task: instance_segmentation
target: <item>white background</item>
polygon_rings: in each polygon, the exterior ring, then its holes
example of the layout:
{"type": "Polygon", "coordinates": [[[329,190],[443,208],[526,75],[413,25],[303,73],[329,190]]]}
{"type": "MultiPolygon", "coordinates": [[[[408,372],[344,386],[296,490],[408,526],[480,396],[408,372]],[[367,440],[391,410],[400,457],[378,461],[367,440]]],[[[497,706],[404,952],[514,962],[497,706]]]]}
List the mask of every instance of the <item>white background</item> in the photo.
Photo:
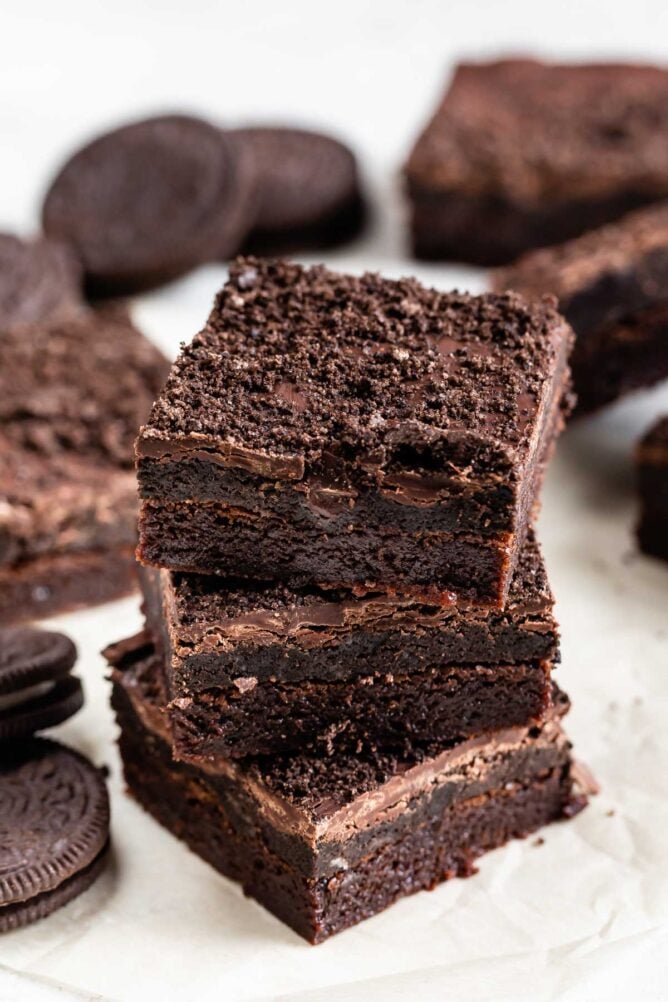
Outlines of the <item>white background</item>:
{"type": "MultiPolygon", "coordinates": [[[[139,627],[138,603],[134,599],[60,620],[79,643],[88,699],[84,711],[60,732],[66,740],[112,768],[114,866],[93,890],[45,922],[0,939],[0,1001],[99,998],[121,1000],[370,1000],[418,999],[585,1000],[668,997],[668,699],[666,610],[668,567],[634,554],[632,531],[635,514],[631,461],[632,443],[657,412],[668,409],[666,388],[640,396],[567,431],[547,480],[540,529],[563,631],[563,662],[557,677],[575,702],[567,724],[578,752],[602,782],[603,792],[575,822],[550,827],[540,848],[528,839],[483,859],[479,876],[419,895],[320,947],[310,948],[144,816],[122,793],[100,648],[139,627]]],[[[252,120],[310,124],[348,137],[360,156],[376,203],[377,220],[366,240],[326,258],[338,267],[416,274],[437,285],[481,288],[485,276],[469,269],[415,265],[406,257],[396,171],[432,105],[449,68],[457,58],[518,51],[565,57],[668,58],[664,2],[476,2],[472,0],[253,2],[10,2],[3,4],[0,73],[0,226],[28,232],[37,225],[39,199],[52,171],[74,144],[128,116],[171,109],[197,111],[231,124],[252,120]]],[[[136,314],[148,334],[171,353],[197,330],[225,273],[214,266],[138,303],[136,314]]]]}

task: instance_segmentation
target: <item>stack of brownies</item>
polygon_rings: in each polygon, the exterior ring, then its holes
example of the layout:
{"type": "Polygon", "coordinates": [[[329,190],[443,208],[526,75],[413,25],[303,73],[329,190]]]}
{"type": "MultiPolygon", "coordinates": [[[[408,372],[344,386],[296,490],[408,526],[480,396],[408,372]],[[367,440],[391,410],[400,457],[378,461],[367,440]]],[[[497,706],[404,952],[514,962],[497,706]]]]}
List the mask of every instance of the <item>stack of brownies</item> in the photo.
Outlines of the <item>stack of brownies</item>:
{"type": "Polygon", "coordinates": [[[550,678],[559,651],[550,591],[531,525],[542,477],[569,400],[570,329],[548,300],[530,305],[514,294],[444,294],[407,280],[341,276],[319,268],[245,259],[236,263],[204,329],[182,351],[136,445],[141,496],[140,547],[147,631],[108,650],[126,779],[131,792],[162,824],[303,936],[315,943],[381,910],[399,897],[456,875],[470,875],[478,855],[582,807],[586,800],[560,723],[569,703],[550,678]]]}

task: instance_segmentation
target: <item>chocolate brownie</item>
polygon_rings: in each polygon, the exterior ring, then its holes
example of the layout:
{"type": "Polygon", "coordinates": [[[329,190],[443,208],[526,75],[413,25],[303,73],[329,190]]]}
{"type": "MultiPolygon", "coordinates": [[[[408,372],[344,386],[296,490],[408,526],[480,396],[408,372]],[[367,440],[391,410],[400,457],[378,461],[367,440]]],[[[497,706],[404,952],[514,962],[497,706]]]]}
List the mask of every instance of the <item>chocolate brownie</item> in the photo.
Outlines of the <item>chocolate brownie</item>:
{"type": "Polygon", "coordinates": [[[514,289],[528,298],[538,298],[547,292],[558,296],[560,310],[575,330],[576,340],[571,362],[579,412],[591,411],[631,391],[668,377],[668,204],[660,204],[629,214],[621,220],[562,245],[533,252],[520,259],[515,266],[498,270],[493,279],[495,290],[514,289]]]}
{"type": "Polygon", "coordinates": [[[79,710],[83,704],[83,692],[80,680],[69,673],[76,660],[76,649],[72,641],[65,634],[28,628],[0,629],[0,742],[31,736],[37,732],[61,723],[79,710]]]}
{"type": "Polygon", "coordinates": [[[73,251],[63,243],[42,238],[23,240],[11,234],[0,234],[0,331],[18,324],[32,323],[67,317],[83,309],[82,292],[82,269],[73,251]]]}
{"type": "Polygon", "coordinates": [[[632,210],[668,197],[668,69],[644,65],[602,64],[566,65],[550,64],[528,59],[509,59],[486,63],[466,63],[457,67],[454,78],[437,111],[415,144],[405,169],[412,210],[412,243],[418,257],[462,260],[483,265],[506,264],[532,248],[558,243],[614,220],[632,210]]]}
{"type": "Polygon", "coordinates": [[[0,758],[0,932],[15,929],[48,915],[85,890],[100,873],[108,856],[109,832],[109,801],[103,774],[81,755],[48,740],[29,739],[4,746],[0,758]]]}
{"type": "Polygon", "coordinates": [[[641,511],[637,532],[640,548],[649,555],[668,560],[668,416],[664,416],[645,435],[637,447],[636,459],[641,511]]]}
{"type": "Polygon", "coordinates": [[[43,208],[43,224],[46,234],[72,243],[84,264],[87,287],[96,294],[123,294],[160,285],[205,262],[237,253],[256,216],[256,197],[252,156],[243,144],[232,142],[216,125],[185,115],[168,115],[135,122],[102,135],[73,155],[62,168],[46,195],[43,208]]]}
{"type": "Polygon", "coordinates": [[[0,340],[0,622],[24,619],[43,612],[53,614],[65,608],[125,592],[131,584],[129,553],[135,542],[136,488],[133,472],[133,440],[166,374],[167,362],[120,311],[89,312],[67,320],[11,328],[0,340]],[[99,576],[102,554],[110,554],[109,577],[99,576]],[[78,565],[86,574],[78,584],[70,578],[78,565]],[[56,591],[59,581],[66,586],[56,591]]]}
{"type": "Polygon", "coordinates": [[[137,589],[136,564],[133,547],[71,553],[49,554],[0,569],[0,626],[28,622],[109,602],[131,594],[137,589]]]}
{"type": "Polygon", "coordinates": [[[373,741],[384,746],[419,746],[432,739],[457,740],[482,731],[542,718],[549,701],[551,663],[558,654],[557,628],[552,615],[552,600],[537,544],[531,536],[522,554],[504,611],[431,605],[381,594],[357,598],[346,592],[323,592],[314,588],[295,591],[286,586],[140,568],[148,626],[165,656],[175,752],[182,758],[267,754],[311,743],[324,748],[360,747],[373,741]]]}
{"type": "Polygon", "coordinates": [[[141,505],[139,557],[144,563],[184,571],[286,581],[295,588],[307,584],[409,594],[431,603],[473,602],[501,607],[524,538],[546,461],[563,418],[572,332],[549,301],[529,305],[516,295],[473,295],[432,291],[410,279],[392,281],[368,274],[358,278],[292,264],[247,259],[236,262],[205,327],[182,352],[136,443],[141,505]]]}
{"type": "Polygon", "coordinates": [[[221,758],[214,772],[173,760],[166,717],[160,710],[164,693],[160,661],[141,640],[133,651],[132,641],[110,651],[113,685],[112,700],[121,730],[120,747],[128,789],[153,816],[220,872],[240,882],[245,892],[314,944],[384,909],[399,898],[454,876],[472,875],[477,857],[515,837],[521,837],[550,821],[576,813],[586,802],[570,758],[570,746],[559,724],[565,706],[560,696],[543,726],[509,728],[450,747],[435,743],[422,754],[374,752],[318,757],[306,752],[237,763],[221,758]]]}
{"type": "Polygon", "coordinates": [[[229,137],[248,148],[256,163],[257,206],[252,231],[245,245],[245,251],[259,253],[294,253],[299,250],[332,246],[354,237],[362,227],[366,215],[355,155],[346,145],[327,135],[301,129],[269,127],[248,127],[226,133],[229,137]]]}

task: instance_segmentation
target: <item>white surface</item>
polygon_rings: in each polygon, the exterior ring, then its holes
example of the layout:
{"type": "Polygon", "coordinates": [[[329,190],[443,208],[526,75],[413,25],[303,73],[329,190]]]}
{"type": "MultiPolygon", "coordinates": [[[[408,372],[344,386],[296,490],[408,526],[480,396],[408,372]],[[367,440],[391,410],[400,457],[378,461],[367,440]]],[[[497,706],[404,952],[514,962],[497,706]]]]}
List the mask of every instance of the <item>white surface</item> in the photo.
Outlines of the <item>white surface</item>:
{"type": "MultiPolygon", "coordinates": [[[[314,950],[172,839],[122,794],[100,647],[139,628],[138,602],[130,600],[57,621],[79,644],[88,700],[84,711],[58,734],[112,769],[114,867],[93,890],[50,919],[0,940],[0,1000],[6,1002],[101,998],[128,1001],[289,999],[301,1002],[387,1002],[402,998],[470,1000],[600,1000],[668,997],[668,695],[666,611],[668,568],[634,554],[631,533],[635,512],[629,456],[632,443],[657,411],[668,409],[668,389],[629,400],[604,416],[568,430],[548,477],[540,529],[562,625],[564,659],[557,678],[574,700],[568,726],[579,756],[590,764],[604,790],[575,822],[550,827],[540,848],[528,839],[484,858],[478,876],[419,895],[314,950]]],[[[382,216],[367,240],[327,258],[341,268],[412,272],[440,286],[481,287],[481,274],[443,266],[417,267],[404,256],[394,171],[432,105],[447,67],[457,56],[511,50],[552,54],[668,57],[665,3],[461,2],[215,3],[59,2],[3,8],[3,58],[0,64],[1,224],[26,229],[35,226],[37,200],[51,169],[78,140],[118,119],[168,107],[194,109],[229,121],[292,120],[336,130],[353,141],[367,169],[382,216]]],[[[139,303],[136,314],[149,334],[171,352],[197,330],[225,273],[213,267],[139,303]]]]}

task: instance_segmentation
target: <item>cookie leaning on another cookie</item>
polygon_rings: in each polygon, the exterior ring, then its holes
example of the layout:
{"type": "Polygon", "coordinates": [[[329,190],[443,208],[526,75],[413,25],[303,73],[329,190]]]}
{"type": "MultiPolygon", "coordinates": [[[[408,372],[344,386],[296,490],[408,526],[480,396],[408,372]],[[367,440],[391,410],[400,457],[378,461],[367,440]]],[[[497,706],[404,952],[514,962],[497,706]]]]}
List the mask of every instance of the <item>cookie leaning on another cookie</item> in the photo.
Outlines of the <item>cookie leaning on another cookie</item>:
{"type": "Polygon", "coordinates": [[[171,280],[204,263],[235,254],[253,223],[255,204],[253,161],[240,144],[231,143],[220,129],[201,119],[183,115],[168,115],[136,122],[106,133],[79,150],[66,162],[45,196],[42,215],[44,231],[50,236],[71,242],[83,262],[88,290],[98,295],[123,294],[150,288],[171,280]]]}
{"type": "Polygon", "coordinates": [[[226,134],[251,153],[256,163],[258,194],[257,212],[252,231],[244,247],[250,253],[286,253],[309,248],[320,248],[334,245],[354,237],[363,227],[366,215],[356,158],[347,146],[328,135],[301,129],[273,127],[249,127],[231,131],[226,134]]]}

